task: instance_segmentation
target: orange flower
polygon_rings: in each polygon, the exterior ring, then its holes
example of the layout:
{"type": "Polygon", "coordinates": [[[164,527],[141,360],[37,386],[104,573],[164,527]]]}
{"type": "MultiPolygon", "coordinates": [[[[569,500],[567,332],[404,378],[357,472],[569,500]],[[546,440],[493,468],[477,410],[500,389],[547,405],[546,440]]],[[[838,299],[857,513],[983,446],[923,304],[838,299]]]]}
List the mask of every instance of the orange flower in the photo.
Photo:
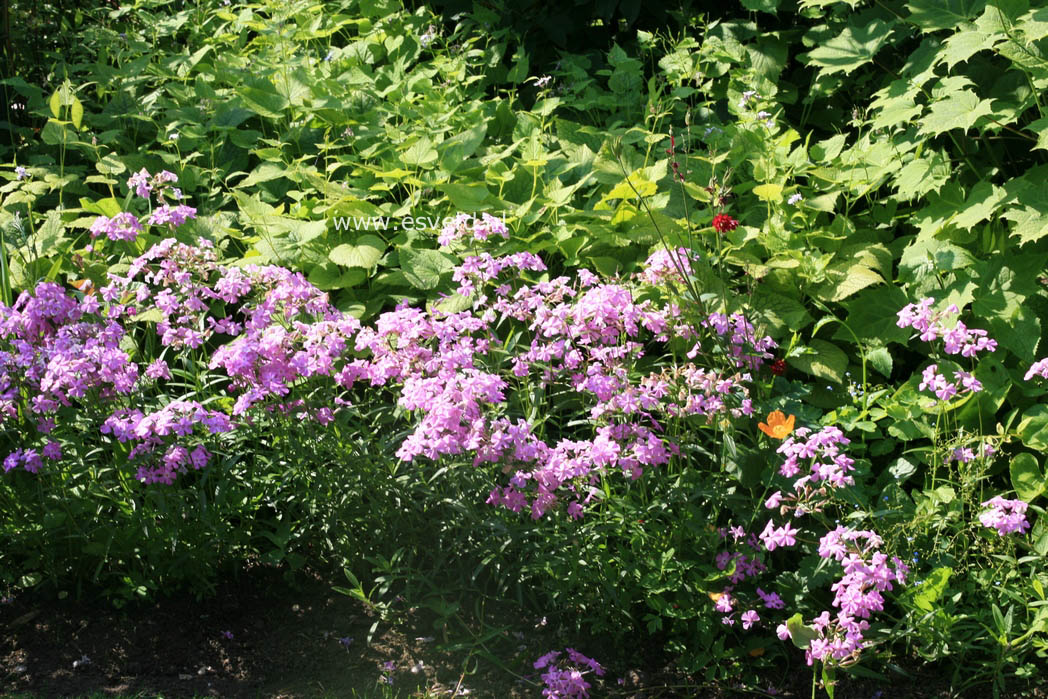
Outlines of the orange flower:
{"type": "Polygon", "coordinates": [[[794,429],[795,420],[795,416],[791,414],[788,418],[780,411],[777,410],[770,413],[767,419],[767,423],[761,422],[758,424],[758,428],[767,435],[775,439],[784,439],[791,434],[794,429]]]}

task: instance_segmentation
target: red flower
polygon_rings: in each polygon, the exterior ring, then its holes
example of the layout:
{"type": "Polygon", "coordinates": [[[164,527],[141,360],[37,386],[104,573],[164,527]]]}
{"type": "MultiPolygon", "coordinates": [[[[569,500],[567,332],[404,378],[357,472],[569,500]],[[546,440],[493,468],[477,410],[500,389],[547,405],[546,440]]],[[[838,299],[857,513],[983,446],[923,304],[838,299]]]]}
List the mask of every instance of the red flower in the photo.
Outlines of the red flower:
{"type": "Polygon", "coordinates": [[[739,221],[726,214],[718,214],[713,218],[712,225],[714,230],[720,233],[723,233],[734,230],[738,225],[739,221]]]}
{"type": "Polygon", "coordinates": [[[770,370],[773,375],[777,376],[781,376],[785,374],[787,368],[785,360],[780,358],[775,360],[770,366],[770,370]]]}

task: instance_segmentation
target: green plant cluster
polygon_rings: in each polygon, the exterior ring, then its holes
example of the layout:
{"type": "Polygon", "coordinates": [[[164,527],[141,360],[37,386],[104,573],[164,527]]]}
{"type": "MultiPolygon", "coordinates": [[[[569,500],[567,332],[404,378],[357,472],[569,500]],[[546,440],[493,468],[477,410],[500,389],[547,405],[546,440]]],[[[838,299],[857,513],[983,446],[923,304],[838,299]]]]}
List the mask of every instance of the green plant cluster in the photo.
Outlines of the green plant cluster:
{"type": "MultiPolygon", "coordinates": [[[[753,0],[635,30],[629,3],[602,3],[607,19],[626,15],[601,49],[564,48],[553,63],[506,17],[480,5],[450,16],[388,0],[139,2],[78,27],[74,51],[57,53],[44,78],[28,68],[0,82],[6,101],[27,116],[9,119],[0,211],[0,301],[7,305],[41,281],[103,285],[162,237],[146,234],[104,259],[84,253],[93,220],[129,210],[128,176],[170,169],[199,213],[176,233],[182,240],[211,239],[228,266],[277,265],[302,273],[340,309],[367,324],[401,303],[452,312],[469,308],[452,273],[472,249],[439,245],[442,223],[458,214],[502,216],[510,232],[499,254],[534,253],[547,262],[543,282],[584,269],[629,280],[656,249],[693,250],[687,284],[667,293],[694,315],[741,312],[778,344],[779,368],[753,375],[754,419],[674,426],[686,447],[678,462],[619,490],[608,485],[597,516],[531,521],[484,505],[492,476],[463,459],[405,463],[392,456],[413,424],[391,392],[354,395],[355,411],[330,429],[307,429],[277,412],[222,448],[223,464],[167,491],[144,487],[105,449],[86,453],[78,469],[49,474],[8,473],[0,487],[0,572],[8,584],[98,585],[117,598],[145,596],[182,584],[201,589],[248,564],[346,566],[353,594],[387,612],[395,594],[423,601],[445,625],[467,595],[510,597],[583,632],[603,634],[625,649],[639,633],[704,682],[750,681],[781,661],[803,662],[771,634],[727,629],[711,603],[733,571],[713,564],[729,522],[760,531],[782,458],[756,428],[757,419],[780,409],[811,428],[835,425],[850,437],[856,484],[839,494],[825,521],[876,530],[912,572],[870,634],[879,660],[849,670],[881,677],[917,660],[945,666],[956,689],[1032,679],[1048,653],[1048,517],[1046,382],[1025,375],[1046,352],[1048,246],[1048,7],[1034,0],[753,0]],[[899,310],[928,296],[997,340],[995,352],[975,358],[944,354],[899,323],[899,310]],[[1001,493],[1028,503],[1031,532],[1006,538],[980,524],[981,503],[1001,493]],[[942,373],[970,372],[983,389],[941,402],[922,386],[922,373],[933,361],[942,373]]],[[[806,620],[829,605],[832,573],[809,541],[777,559],[775,590],[806,620]]],[[[227,409],[232,403],[200,352],[176,367],[182,393],[227,409]]],[[[573,396],[540,392],[536,398],[569,435],[573,396]]],[[[132,336],[136,358],[163,356],[146,312],[132,336]]],[[[86,412],[85,430],[105,419],[86,412]]]]}

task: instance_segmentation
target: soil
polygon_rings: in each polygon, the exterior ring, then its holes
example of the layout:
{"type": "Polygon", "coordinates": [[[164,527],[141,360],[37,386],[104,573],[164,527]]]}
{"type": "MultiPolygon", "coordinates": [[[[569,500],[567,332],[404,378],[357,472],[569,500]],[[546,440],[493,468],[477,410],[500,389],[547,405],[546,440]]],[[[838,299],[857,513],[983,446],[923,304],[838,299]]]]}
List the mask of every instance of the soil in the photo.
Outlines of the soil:
{"type": "MultiPolygon", "coordinates": [[[[499,610],[496,633],[462,625],[449,635],[434,629],[434,615],[423,610],[403,608],[387,623],[360,601],[333,591],[332,584],[315,577],[292,588],[274,571],[258,570],[219,589],[216,595],[201,602],[188,595],[162,598],[150,603],[116,609],[111,603],[63,599],[39,591],[24,592],[0,603],[0,697],[231,697],[295,697],[465,696],[504,699],[541,696],[541,685],[531,663],[544,652],[572,644],[567,637],[543,625],[543,620],[515,618],[510,610],[499,610]]],[[[668,670],[618,670],[623,682],[609,677],[594,687],[593,696],[640,697],[689,697],[772,696],[763,692],[726,687],[699,690],[668,670]]],[[[863,680],[842,680],[835,699],[953,698],[947,680],[926,668],[902,684],[885,685],[863,680]]],[[[796,671],[791,682],[778,681],[777,697],[809,697],[811,674],[796,671]]],[[[1020,693],[1000,695],[1048,699],[1048,691],[1035,685],[1020,693]]],[[[979,699],[993,695],[988,687],[962,695],[979,699]]]]}
{"type": "MultiPolygon", "coordinates": [[[[314,578],[292,590],[280,577],[263,571],[220,589],[215,597],[201,601],[185,596],[162,598],[149,605],[115,609],[112,604],[59,599],[39,593],[24,593],[0,605],[0,626],[4,631],[0,654],[0,692],[24,692],[43,697],[102,695],[185,697],[340,697],[381,695],[379,683],[388,677],[399,695],[411,695],[418,687],[447,695],[489,681],[483,674],[462,675],[462,662],[467,653],[449,653],[417,611],[405,610],[396,628],[380,621],[369,644],[369,633],[378,618],[359,601],[333,591],[331,585],[314,578]],[[392,672],[383,664],[393,662],[392,672]]],[[[500,697],[535,695],[529,691],[520,693],[500,677],[500,697]]]]}

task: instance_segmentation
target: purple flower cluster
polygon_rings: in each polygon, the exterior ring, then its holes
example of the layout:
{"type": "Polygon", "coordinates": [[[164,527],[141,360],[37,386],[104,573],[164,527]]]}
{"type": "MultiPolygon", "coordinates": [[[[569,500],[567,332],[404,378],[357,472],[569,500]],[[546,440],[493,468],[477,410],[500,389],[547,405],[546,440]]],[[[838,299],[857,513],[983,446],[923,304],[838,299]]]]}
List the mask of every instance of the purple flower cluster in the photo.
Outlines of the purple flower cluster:
{"type": "Polygon", "coordinates": [[[454,242],[468,236],[476,241],[485,241],[494,234],[505,239],[509,238],[508,230],[503,220],[483,212],[479,218],[472,214],[460,213],[443,227],[438,237],[438,243],[442,246],[449,246],[454,242]]]}
{"type": "Polygon", "coordinates": [[[1029,368],[1024,377],[1024,381],[1028,381],[1035,376],[1039,376],[1043,378],[1048,378],[1048,356],[1033,363],[1029,368]]]}
{"type": "Polygon", "coordinates": [[[172,228],[176,228],[180,226],[188,219],[195,219],[197,211],[195,208],[182,204],[174,206],[164,204],[159,206],[149,215],[148,222],[151,225],[167,225],[172,228]]]}
{"type": "Polygon", "coordinates": [[[776,452],[787,456],[778,471],[783,477],[792,478],[801,472],[801,461],[810,463],[808,473],[793,482],[793,493],[788,496],[777,490],[764,504],[769,509],[779,508],[782,513],[792,509],[797,516],[820,510],[829,490],[853,485],[854,481],[850,473],[854,468],[854,460],[845,454],[841,448],[851,442],[838,427],[830,425],[814,432],[808,427],[800,427],[780,445],[776,452]]]}
{"type": "Polygon", "coordinates": [[[989,338],[985,330],[967,328],[962,321],[956,320],[952,327],[947,327],[947,319],[951,316],[959,314],[958,306],[951,304],[944,312],[933,312],[930,307],[935,303],[933,298],[925,298],[915,304],[909,304],[898,312],[897,327],[904,328],[911,327],[919,332],[921,341],[930,342],[942,337],[945,352],[950,355],[959,354],[964,357],[975,357],[978,352],[984,351],[993,352],[997,346],[996,341],[989,338]]]}
{"type": "Polygon", "coordinates": [[[143,167],[139,172],[135,173],[128,179],[127,184],[130,189],[134,190],[135,194],[142,198],[149,199],[151,194],[154,190],[158,190],[158,198],[163,198],[162,189],[164,185],[177,182],[178,178],[175,174],[165,170],[151,176],[149,172],[143,167]]]}
{"type": "MultiPolygon", "coordinates": [[[[818,553],[822,558],[832,558],[841,563],[845,574],[830,587],[835,594],[832,604],[838,611],[834,617],[826,610],[812,621],[812,626],[819,636],[811,641],[805,656],[809,665],[816,661],[849,664],[854,661],[865,646],[864,632],[869,629],[869,620],[872,613],[884,610],[884,599],[882,593],[893,589],[893,583],[904,584],[909,569],[901,560],[877,551],[883,540],[872,531],[863,531],[840,526],[820,538],[818,553]]],[[[784,640],[790,637],[789,629],[780,624],[777,635],[784,640]]]]}
{"type": "Polygon", "coordinates": [[[138,218],[129,212],[122,212],[111,218],[100,216],[94,221],[90,228],[90,235],[92,239],[105,235],[111,240],[116,241],[120,240],[133,241],[143,230],[138,218]]]}
{"type": "Polygon", "coordinates": [[[954,372],[956,383],[950,381],[943,375],[939,373],[937,364],[932,364],[925,368],[922,374],[922,380],[917,390],[931,390],[940,401],[946,402],[959,394],[962,390],[970,393],[974,393],[982,390],[982,384],[971,373],[959,370],[954,372]]]}
{"type": "Polygon", "coordinates": [[[552,699],[567,698],[584,698],[589,696],[590,684],[584,677],[591,672],[599,677],[604,676],[604,669],[597,661],[586,656],[571,648],[566,649],[567,658],[559,660],[562,651],[551,651],[534,662],[534,668],[547,671],[541,676],[545,686],[541,695],[552,699]]]}
{"type": "Polygon", "coordinates": [[[38,454],[53,460],[60,458],[61,451],[56,441],[46,437],[60,424],[77,419],[75,406],[89,406],[132,391],[138,379],[138,368],[121,346],[125,331],[118,321],[99,315],[98,301],[90,296],[78,301],[56,284],[43,281],[32,293],[23,292],[11,308],[0,304],[0,425],[20,415],[36,425],[34,431],[23,433],[23,444],[46,441],[39,453],[36,447],[23,448],[5,462],[5,470],[19,464],[32,471],[40,466],[38,454]]]}
{"type": "Polygon", "coordinates": [[[710,313],[702,326],[712,328],[720,337],[728,337],[728,349],[731,356],[735,359],[736,365],[740,367],[745,366],[753,371],[759,368],[765,360],[775,358],[768,350],[777,347],[777,343],[768,336],[758,338],[753,325],[740,313],[734,313],[729,316],[719,313],[710,313]]]}
{"type": "Polygon", "coordinates": [[[198,470],[206,466],[212,456],[203,444],[192,445],[186,438],[194,436],[195,427],[200,426],[210,435],[233,431],[233,425],[225,413],[206,409],[196,401],[177,400],[148,415],[137,409],[120,409],[108,417],[100,428],[101,434],[110,434],[122,443],[135,442],[128,460],[141,462],[136,476],[142,482],[172,484],[179,473],[185,473],[188,467],[198,470]],[[154,456],[162,451],[160,458],[154,456]]]}
{"type": "Polygon", "coordinates": [[[980,514],[979,519],[983,526],[996,529],[999,536],[1015,532],[1022,534],[1030,529],[1030,524],[1026,519],[1027,503],[1021,500],[1009,500],[996,496],[980,504],[991,509],[980,514]]]}
{"type": "Polygon", "coordinates": [[[665,248],[660,249],[650,255],[643,265],[644,269],[640,274],[641,278],[648,283],[654,285],[664,284],[668,282],[681,282],[685,280],[681,277],[682,270],[685,277],[692,275],[691,261],[698,259],[698,253],[679,246],[676,251],[671,251],[665,248]]]}

